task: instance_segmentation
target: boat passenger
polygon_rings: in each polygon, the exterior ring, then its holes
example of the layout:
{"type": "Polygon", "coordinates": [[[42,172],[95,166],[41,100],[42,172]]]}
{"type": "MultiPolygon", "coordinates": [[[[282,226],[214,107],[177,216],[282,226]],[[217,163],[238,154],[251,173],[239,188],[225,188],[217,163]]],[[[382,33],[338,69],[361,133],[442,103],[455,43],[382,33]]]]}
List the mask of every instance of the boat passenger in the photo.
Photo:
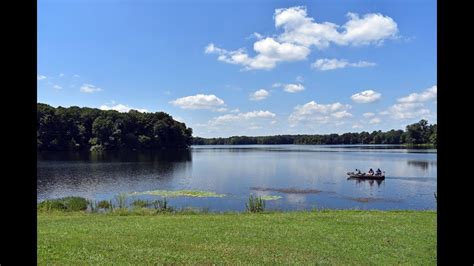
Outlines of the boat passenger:
{"type": "Polygon", "coordinates": [[[376,175],[381,175],[382,173],[382,172],[379,167],[376,172],[376,175]]]}
{"type": "Polygon", "coordinates": [[[374,175],[374,172],[372,168],[370,168],[370,170],[368,172],[369,175],[374,175]]]}

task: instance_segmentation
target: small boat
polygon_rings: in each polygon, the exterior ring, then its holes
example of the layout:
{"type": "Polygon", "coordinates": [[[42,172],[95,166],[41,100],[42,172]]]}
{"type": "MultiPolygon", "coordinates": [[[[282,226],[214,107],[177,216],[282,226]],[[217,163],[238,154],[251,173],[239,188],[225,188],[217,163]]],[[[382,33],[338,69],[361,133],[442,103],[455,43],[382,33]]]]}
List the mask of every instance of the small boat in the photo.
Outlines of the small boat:
{"type": "Polygon", "coordinates": [[[382,173],[384,174],[379,175],[375,174],[371,175],[372,174],[361,173],[349,172],[346,174],[350,177],[348,178],[366,179],[383,180],[385,179],[385,172],[382,173]]]}

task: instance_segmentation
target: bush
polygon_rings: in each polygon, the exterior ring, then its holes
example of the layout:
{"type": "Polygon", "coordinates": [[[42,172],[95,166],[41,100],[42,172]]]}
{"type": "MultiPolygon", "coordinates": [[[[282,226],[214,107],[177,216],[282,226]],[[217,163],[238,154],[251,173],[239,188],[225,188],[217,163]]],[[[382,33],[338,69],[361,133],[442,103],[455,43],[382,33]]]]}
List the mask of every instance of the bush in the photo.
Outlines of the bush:
{"type": "Polygon", "coordinates": [[[105,200],[101,200],[103,201],[99,201],[97,205],[98,208],[103,209],[109,209],[111,206],[110,202],[105,200]]]}
{"type": "Polygon", "coordinates": [[[87,210],[88,203],[87,199],[80,197],[66,197],[62,199],[67,208],[68,211],[82,211],[87,210]]]}
{"type": "Polygon", "coordinates": [[[42,202],[41,202],[37,205],[37,209],[43,211],[47,211],[56,210],[65,211],[67,208],[63,203],[57,200],[46,200],[42,202]]]}
{"type": "Polygon", "coordinates": [[[40,210],[44,210],[51,211],[49,210],[71,211],[83,211],[87,209],[88,203],[87,199],[80,197],[63,197],[65,198],[60,198],[56,199],[46,200],[38,204],[38,209],[40,210]]]}
{"type": "Polygon", "coordinates": [[[123,193],[120,194],[116,196],[115,195],[115,199],[117,203],[117,207],[120,209],[121,209],[126,207],[127,199],[127,194],[123,193]]]}
{"type": "Polygon", "coordinates": [[[132,202],[132,206],[140,208],[145,208],[151,205],[150,204],[148,201],[138,199],[132,202]]]}
{"type": "Polygon", "coordinates": [[[166,198],[162,199],[164,200],[156,200],[152,202],[152,204],[157,211],[158,212],[169,212],[173,211],[173,208],[168,205],[166,198]]]}
{"type": "Polygon", "coordinates": [[[252,213],[263,212],[265,208],[265,201],[260,197],[254,197],[252,194],[249,198],[248,202],[246,204],[246,209],[247,211],[252,213]]]}

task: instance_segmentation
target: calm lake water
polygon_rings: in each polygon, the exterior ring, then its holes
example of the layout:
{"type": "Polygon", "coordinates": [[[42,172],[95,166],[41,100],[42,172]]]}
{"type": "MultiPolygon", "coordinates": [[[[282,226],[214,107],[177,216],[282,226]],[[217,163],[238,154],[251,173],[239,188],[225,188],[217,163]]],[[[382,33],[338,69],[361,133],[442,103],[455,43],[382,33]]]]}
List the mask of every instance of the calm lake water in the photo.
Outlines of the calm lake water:
{"type": "MultiPolygon", "coordinates": [[[[296,210],[319,208],[350,209],[436,209],[436,201],[434,196],[437,186],[437,151],[424,149],[407,149],[399,147],[376,145],[236,145],[228,146],[193,146],[190,151],[178,152],[120,152],[90,153],[38,153],[37,170],[37,183],[38,200],[68,196],[80,196],[95,200],[113,199],[116,194],[157,190],[195,190],[208,191],[227,195],[221,198],[201,198],[187,197],[167,198],[171,206],[206,208],[212,211],[245,211],[245,203],[250,194],[261,196],[282,196],[278,199],[266,202],[267,209],[296,210]],[[386,179],[382,181],[360,181],[347,179],[346,173],[357,168],[366,171],[379,168],[386,172],[386,179]]],[[[132,198],[160,199],[160,196],[135,196],[132,198]]]]}

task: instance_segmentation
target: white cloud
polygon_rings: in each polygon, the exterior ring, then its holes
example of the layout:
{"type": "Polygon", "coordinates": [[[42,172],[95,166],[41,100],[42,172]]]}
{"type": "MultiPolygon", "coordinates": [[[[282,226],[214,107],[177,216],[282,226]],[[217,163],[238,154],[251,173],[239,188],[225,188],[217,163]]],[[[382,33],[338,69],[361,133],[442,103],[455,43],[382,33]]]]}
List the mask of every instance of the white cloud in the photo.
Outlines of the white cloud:
{"type": "Polygon", "coordinates": [[[354,67],[372,67],[377,65],[377,64],[373,62],[363,61],[359,61],[355,63],[350,63],[349,66],[354,67]]]}
{"type": "Polygon", "coordinates": [[[359,61],[355,63],[351,63],[349,62],[345,59],[330,59],[324,58],[326,59],[319,59],[315,61],[315,62],[311,64],[311,68],[314,68],[321,71],[335,70],[336,69],[350,67],[371,67],[376,65],[375,63],[371,62],[363,61],[359,61]]]}
{"type": "Polygon", "coordinates": [[[381,94],[372,90],[368,90],[352,95],[351,98],[354,102],[359,103],[371,103],[376,101],[380,99],[381,98],[381,94]]]}
{"type": "Polygon", "coordinates": [[[331,59],[318,59],[313,63],[311,64],[311,68],[314,68],[323,71],[332,70],[340,68],[345,68],[348,64],[349,63],[345,60],[331,59]]]}
{"type": "Polygon", "coordinates": [[[215,53],[219,54],[226,53],[227,51],[227,50],[216,47],[213,43],[210,43],[210,45],[209,43],[207,47],[206,45],[205,52],[206,54],[210,54],[215,53]]]}
{"type": "Polygon", "coordinates": [[[218,60],[224,62],[232,64],[236,64],[244,66],[244,70],[260,69],[264,69],[268,70],[274,68],[278,62],[293,61],[299,61],[305,59],[310,52],[309,48],[289,43],[279,42],[269,37],[256,41],[253,47],[257,55],[253,57],[249,56],[247,52],[243,49],[241,49],[230,51],[220,48],[211,43],[205,48],[205,53],[210,54],[218,54],[218,60]]]}
{"type": "Polygon", "coordinates": [[[256,32],[252,33],[249,37],[246,38],[249,39],[255,38],[259,40],[265,37],[261,34],[256,32]]]}
{"type": "MultiPolygon", "coordinates": [[[[258,39],[252,47],[256,54],[252,57],[242,48],[237,50],[231,51],[217,47],[211,42],[205,49],[205,54],[218,54],[218,60],[226,63],[243,65],[245,70],[254,69],[264,69],[268,70],[274,68],[278,62],[298,61],[306,59],[310,52],[310,48],[314,46],[320,49],[328,47],[332,43],[339,45],[351,45],[355,46],[373,44],[380,44],[386,39],[397,37],[398,31],[398,26],[392,18],[378,13],[369,13],[360,18],[358,14],[352,13],[347,13],[348,21],[342,26],[329,22],[316,23],[313,18],[308,17],[306,7],[298,6],[295,7],[276,9],[274,13],[275,29],[283,29],[282,33],[274,37],[264,37],[257,33],[252,34],[258,39]]],[[[352,65],[356,67],[367,66],[372,63],[362,61],[352,65]]]]}
{"type": "Polygon", "coordinates": [[[274,87],[274,88],[283,86],[283,84],[281,83],[275,83],[271,86],[273,87],[274,87]]]}
{"type": "Polygon", "coordinates": [[[284,87],[284,91],[291,93],[294,93],[299,92],[305,90],[305,87],[301,84],[286,84],[284,87]]]}
{"type": "Polygon", "coordinates": [[[350,113],[346,111],[339,111],[341,112],[337,112],[330,114],[334,117],[338,119],[340,119],[348,117],[352,117],[353,115],[350,113]]]}
{"type": "Polygon", "coordinates": [[[425,103],[432,100],[436,101],[437,97],[437,85],[435,85],[419,93],[412,93],[407,96],[397,99],[397,103],[388,108],[388,109],[379,113],[382,115],[390,115],[392,118],[400,120],[409,119],[422,119],[420,118],[428,119],[429,117],[433,117],[433,115],[429,109],[425,106],[425,103]]]}
{"type": "Polygon", "coordinates": [[[359,124],[355,124],[351,127],[354,129],[362,129],[363,127],[363,126],[359,124]]]}
{"type": "Polygon", "coordinates": [[[373,43],[378,44],[382,43],[385,39],[397,37],[398,31],[398,27],[394,20],[391,17],[385,16],[379,13],[375,13],[365,14],[361,19],[357,13],[348,13],[347,16],[350,20],[343,25],[344,31],[342,36],[344,41],[353,45],[364,45],[373,43]]]}
{"type": "Polygon", "coordinates": [[[228,109],[224,107],[220,108],[219,108],[214,111],[221,112],[226,112],[228,109]]]}
{"type": "Polygon", "coordinates": [[[261,111],[255,111],[244,113],[240,113],[239,116],[241,116],[245,118],[245,119],[258,118],[272,118],[276,116],[275,114],[269,111],[265,111],[259,110],[261,111]]]}
{"type": "Polygon", "coordinates": [[[314,101],[311,101],[301,106],[299,105],[295,107],[293,113],[289,117],[289,124],[293,127],[300,123],[321,123],[336,122],[339,120],[350,117],[353,115],[346,110],[351,109],[351,105],[344,105],[338,102],[330,104],[319,104],[314,101]]]}
{"type": "Polygon", "coordinates": [[[289,43],[281,43],[277,41],[272,38],[267,37],[254,43],[254,50],[260,55],[262,59],[267,58],[268,60],[283,61],[289,61],[302,60],[306,58],[310,51],[307,47],[300,46],[289,43]]]}
{"type": "Polygon", "coordinates": [[[229,111],[232,113],[236,113],[240,112],[239,108],[235,108],[235,109],[229,111]]]}
{"type": "Polygon", "coordinates": [[[376,117],[375,117],[371,119],[370,118],[369,124],[377,124],[381,122],[381,119],[380,119],[376,117]]]}
{"type": "Polygon", "coordinates": [[[221,125],[236,122],[247,122],[252,120],[273,118],[277,115],[269,111],[265,111],[259,110],[261,111],[255,111],[244,113],[232,114],[228,114],[216,117],[209,121],[209,124],[213,126],[221,125]]]}
{"type": "Polygon", "coordinates": [[[54,89],[58,89],[58,90],[62,89],[62,87],[58,85],[54,85],[53,87],[54,89]]]}
{"type": "Polygon", "coordinates": [[[73,77],[76,78],[81,77],[77,74],[74,74],[73,77]]]}
{"type": "Polygon", "coordinates": [[[46,76],[42,75],[37,75],[37,80],[43,80],[47,78],[46,76]]]}
{"type": "Polygon", "coordinates": [[[330,22],[324,22],[320,23],[314,22],[314,18],[308,17],[306,7],[300,6],[287,8],[276,9],[274,16],[276,28],[281,28],[285,31],[279,37],[279,41],[284,41],[291,42],[308,47],[313,45],[320,49],[326,48],[332,43],[339,45],[351,45],[355,46],[359,45],[378,44],[382,43],[385,39],[394,38],[398,35],[398,29],[397,25],[393,19],[378,13],[373,13],[365,14],[361,19],[357,13],[347,13],[348,20],[344,25],[340,26],[330,22]]]}
{"type": "Polygon", "coordinates": [[[391,106],[388,111],[391,116],[396,119],[408,119],[421,118],[425,118],[430,114],[430,110],[426,108],[425,107],[423,103],[399,103],[391,106]]]}
{"type": "Polygon", "coordinates": [[[283,87],[284,91],[291,93],[294,93],[299,92],[305,90],[305,87],[301,84],[289,84],[275,83],[271,86],[275,88],[278,87],[283,87]]]}
{"type": "Polygon", "coordinates": [[[59,77],[62,77],[66,75],[62,73],[61,73],[60,72],[59,77]]]}
{"type": "Polygon", "coordinates": [[[198,95],[184,97],[176,99],[177,100],[170,101],[170,103],[183,109],[217,109],[221,107],[225,106],[225,104],[223,100],[212,94],[211,95],[197,94],[198,95]]]}
{"type": "Polygon", "coordinates": [[[374,117],[375,115],[375,114],[371,112],[366,112],[368,113],[364,113],[363,116],[366,118],[374,117]]]}
{"type": "Polygon", "coordinates": [[[105,105],[101,105],[99,108],[99,109],[104,110],[115,110],[121,112],[128,112],[131,110],[136,110],[140,112],[148,112],[148,110],[147,109],[143,109],[130,107],[126,105],[122,104],[117,104],[115,105],[109,105],[111,106],[105,105]]]}
{"type": "Polygon", "coordinates": [[[424,102],[432,100],[435,100],[437,97],[437,85],[435,85],[431,87],[420,93],[412,93],[405,97],[399,98],[397,101],[401,103],[409,103],[424,102]]]}
{"type": "Polygon", "coordinates": [[[86,93],[92,93],[102,91],[102,89],[95,86],[96,85],[88,84],[84,84],[80,87],[80,91],[86,93]]]}
{"type": "Polygon", "coordinates": [[[303,76],[297,76],[296,79],[297,82],[302,83],[304,82],[304,80],[303,76]]]}
{"type": "Polygon", "coordinates": [[[255,93],[250,94],[250,100],[257,101],[265,99],[270,95],[268,91],[264,89],[261,89],[254,92],[255,93]]]}

